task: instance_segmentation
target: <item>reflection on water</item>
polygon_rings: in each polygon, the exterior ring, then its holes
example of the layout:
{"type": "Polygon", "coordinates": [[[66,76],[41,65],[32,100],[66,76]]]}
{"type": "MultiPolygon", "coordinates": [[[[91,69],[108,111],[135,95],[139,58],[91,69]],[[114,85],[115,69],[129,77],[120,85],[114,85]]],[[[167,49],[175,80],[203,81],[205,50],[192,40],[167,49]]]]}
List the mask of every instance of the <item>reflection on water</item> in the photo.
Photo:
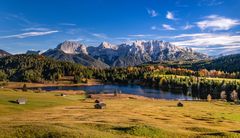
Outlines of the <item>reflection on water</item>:
{"type": "Polygon", "coordinates": [[[121,91],[122,93],[138,95],[144,96],[152,98],[165,99],[177,99],[190,100],[194,99],[190,96],[186,96],[188,95],[180,91],[176,92],[170,91],[164,91],[160,89],[159,89],[144,87],[137,85],[95,85],[91,86],[70,86],[52,87],[43,87],[42,90],[50,91],[51,90],[83,90],[87,92],[88,93],[112,93],[115,91],[121,91]]]}

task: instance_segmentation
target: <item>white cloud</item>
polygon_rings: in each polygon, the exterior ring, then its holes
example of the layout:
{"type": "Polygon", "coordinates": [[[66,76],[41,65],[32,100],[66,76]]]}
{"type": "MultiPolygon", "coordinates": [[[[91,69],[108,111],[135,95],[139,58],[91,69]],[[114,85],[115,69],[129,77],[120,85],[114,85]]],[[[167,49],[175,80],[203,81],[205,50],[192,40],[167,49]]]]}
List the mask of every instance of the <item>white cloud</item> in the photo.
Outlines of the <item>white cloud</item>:
{"type": "Polygon", "coordinates": [[[223,45],[227,46],[232,45],[236,45],[236,44],[240,46],[240,35],[221,34],[209,33],[199,33],[197,34],[182,34],[174,37],[174,38],[178,38],[185,39],[185,40],[177,42],[175,42],[179,45],[192,46],[206,46],[223,45]]]}
{"type": "Polygon", "coordinates": [[[45,28],[38,28],[33,27],[29,28],[25,28],[21,30],[23,31],[49,31],[51,29],[45,28]]]}
{"type": "Polygon", "coordinates": [[[194,37],[202,37],[200,36],[206,37],[212,34],[208,33],[195,33],[193,34],[181,34],[173,37],[176,38],[181,38],[194,37]]]}
{"type": "Polygon", "coordinates": [[[127,35],[130,37],[150,37],[155,35],[149,34],[135,34],[133,35],[127,35]]]}
{"type": "Polygon", "coordinates": [[[152,17],[154,17],[158,16],[158,12],[152,9],[147,9],[148,14],[152,17]]]}
{"type": "Polygon", "coordinates": [[[61,23],[58,25],[69,26],[76,26],[76,24],[70,23],[61,23]]]}
{"type": "Polygon", "coordinates": [[[202,30],[204,30],[209,29],[214,31],[221,30],[228,30],[235,26],[239,25],[240,24],[239,20],[233,19],[228,18],[216,15],[212,15],[205,17],[205,20],[201,21],[200,21],[196,23],[198,27],[202,30]]]}
{"type": "Polygon", "coordinates": [[[20,39],[29,37],[40,36],[51,34],[59,32],[58,30],[53,30],[55,31],[51,31],[39,32],[30,32],[24,33],[13,35],[4,36],[0,36],[1,39],[6,38],[19,38],[20,39]]]}
{"type": "Polygon", "coordinates": [[[206,52],[215,54],[219,54],[219,52],[228,54],[240,49],[240,35],[232,35],[225,33],[218,34],[214,33],[197,33],[195,34],[183,34],[176,36],[172,37],[177,41],[173,42],[175,45],[182,46],[191,47],[196,50],[198,50],[202,52],[206,52]]]}
{"type": "Polygon", "coordinates": [[[176,20],[174,16],[173,12],[168,11],[166,15],[166,18],[170,20],[176,20]]]}
{"type": "Polygon", "coordinates": [[[105,34],[101,33],[93,33],[92,35],[98,38],[107,39],[109,37],[105,34]]]}
{"type": "Polygon", "coordinates": [[[167,24],[162,24],[162,27],[166,30],[176,30],[176,29],[167,24]]]}
{"type": "Polygon", "coordinates": [[[184,30],[188,30],[194,27],[195,26],[187,23],[186,25],[181,28],[184,30]]]}

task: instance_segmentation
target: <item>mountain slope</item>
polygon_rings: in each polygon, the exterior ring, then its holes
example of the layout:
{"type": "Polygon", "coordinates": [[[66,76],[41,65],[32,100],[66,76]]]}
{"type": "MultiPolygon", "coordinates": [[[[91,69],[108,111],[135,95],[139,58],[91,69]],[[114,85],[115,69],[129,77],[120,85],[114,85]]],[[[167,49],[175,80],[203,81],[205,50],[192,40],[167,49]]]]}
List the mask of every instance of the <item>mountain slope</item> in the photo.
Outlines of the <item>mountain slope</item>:
{"type": "Polygon", "coordinates": [[[76,42],[72,42],[66,41],[57,46],[57,48],[53,49],[51,49],[43,53],[42,55],[55,59],[55,60],[66,61],[77,63],[81,64],[85,66],[101,68],[105,68],[109,67],[108,65],[104,63],[99,60],[97,60],[87,54],[86,48],[87,47],[76,42]]]}
{"type": "Polygon", "coordinates": [[[110,66],[112,66],[113,62],[118,58],[119,54],[117,49],[119,48],[115,45],[112,45],[106,42],[101,43],[98,47],[87,47],[87,52],[88,50],[89,55],[96,59],[100,60],[105,63],[109,65],[110,66]]]}
{"type": "Polygon", "coordinates": [[[235,54],[233,55],[229,55],[213,59],[191,61],[171,61],[155,62],[151,62],[143,64],[142,64],[143,66],[148,65],[158,65],[170,67],[175,68],[184,68],[191,69],[196,71],[201,69],[216,70],[228,72],[240,72],[240,63],[239,65],[240,58],[240,54],[235,54]]]}
{"type": "Polygon", "coordinates": [[[88,47],[84,45],[77,42],[66,41],[58,45],[57,48],[49,50],[42,55],[53,58],[57,60],[74,62],[87,66],[101,68],[106,68],[110,66],[113,67],[119,67],[134,66],[149,62],[171,61],[182,60],[198,60],[210,58],[207,55],[195,52],[192,49],[188,48],[179,47],[171,44],[172,43],[155,40],[149,41],[136,41],[132,43],[128,44],[113,45],[109,43],[105,42],[102,43],[97,47],[90,46],[88,47]]]}
{"type": "Polygon", "coordinates": [[[240,63],[240,54],[233,54],[235,55],[231,55],[220,57],[216,59],[211,60],[210,62],[200,63],[199,62],[195,64],[192,65],[195,66],[199,68],[205,68],[209,70],[215,69],[216,70],[220,70],[228,72],[240,72],[240,66],[239,61],[240,63]]]}
{"type": "Polygon", "coordinates": [[[116,46],[106,43],[102,43],[100,46],[96,47],[89,47],[87,48],[89,55],[106,63],[111,66],[121,66],[119,67],[128,66],[134,66],[139,65],[143,63],[150,62],[162,61],[183,60],[194,60],[207,59],[208,57],[207,55],[195,52],[192,49],[188,48],[184,48],[173,45],[168,42],[165,42],[156,40],[152,40],[150,41],[136,41],[130,44],[123,44],[116,46]]]}
{"type": "Polygon", "coordinates": [[[10,56],[11,54],[5,51],[0,49],[0,59],[1,57],[10,56]]]}
{"type": "Polygon", "coordinates": [[[81,65],[68,62],[62,62],[58,61],[45,57],[41,55],[28,55],[25,54],[21,55],[16,55],[0,58],[0,70],[1,72],[5,72],[6,75],[8,80],[13,81],[26,81],[37,82],[41,82],[44,80],[56,80],[60,78],[58,77],[65,76],[72,76],[80,72],[86,72],[86,70],[90,70],[89,69],[81,65]]]}

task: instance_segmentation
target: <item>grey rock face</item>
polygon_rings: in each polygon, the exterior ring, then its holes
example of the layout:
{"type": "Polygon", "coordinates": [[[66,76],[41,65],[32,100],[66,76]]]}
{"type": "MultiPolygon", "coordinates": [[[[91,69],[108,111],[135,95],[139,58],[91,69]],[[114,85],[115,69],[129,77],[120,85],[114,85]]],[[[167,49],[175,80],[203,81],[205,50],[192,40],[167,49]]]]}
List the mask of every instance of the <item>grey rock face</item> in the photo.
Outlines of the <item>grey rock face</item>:
{"type": "Polygon", "coordinates": [[[68,54],[77,54],[82,53],[87,54],[86,46],[77,42],[70,41],[66,41],[62,43],[57,46],[57,49],[61,50],[65,53],[68,54]]]}
{"type": "Polygon", "coordinates": [[[180,60],[201,59],[205,59],[209,57],[207,55],[195,52],[190,48],[184,48],[173,45],[171,44],[172,43],[155,40],[151,40],[153,41],[136,41],[131,44],[122,44],[114,47],[109,44],[107,44],[108,48],[102,46],[103,44],[97,47],[88,47],[87,50],[89,51],[89,55],[106,63],[111,66],[133,66],[152,61],[161,61],[176,60],[180,60]]]}
{"type": "Polygon", "coordinates": [[[150,62],[166,61],[179,60],[194,60],[205,59],[209,58],[207,55],[195,52],[190,48],[186,48],[175,46],[170,43],[157,40],[153,40],[149,41],[136,41],[129,44],[112,45],[112,44],[105,42],[102,43],[97,47],[90,46],[88,47],[84,45],[77,42],[66,41],[60,44],[56,48],[52,50],[48,50],[47,52],[43,53],[43,55],[59,60],[69,61],[82,64],[86,66],[97,67],[105,68],[111,66],[117,67],[134,66],[139,65],[143,63],[150,62]]]}

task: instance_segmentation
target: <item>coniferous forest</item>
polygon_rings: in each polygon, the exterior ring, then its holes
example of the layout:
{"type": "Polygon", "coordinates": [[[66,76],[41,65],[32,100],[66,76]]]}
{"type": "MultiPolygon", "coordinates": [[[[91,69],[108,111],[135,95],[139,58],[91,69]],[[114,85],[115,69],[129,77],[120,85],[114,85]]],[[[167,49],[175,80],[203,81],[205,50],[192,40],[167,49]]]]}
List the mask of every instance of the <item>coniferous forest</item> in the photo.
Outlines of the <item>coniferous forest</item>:
{"type": "Polygon", "coordinates": [[[240,81],[237,80],[240,76],[239,72],[232,72],[230,73],[222,71],[202,69],[195,71],[189,69],[177,68],[162,66],[158,64],[133,67],[115,68],[101,69],[85,67],[74,63],[57,61],[47,58],[43,56],[29,55],[16,55],[14,56],[10,56],[0,59],[0,80],[3,81],[35,82],[53,81],[57,81],[66,76],[74,76],[73,83],[87,82],[87,79],[98,79],[105,83],[126,84],[137,84],[149,87],[159,88],[167,91],[172,90],[170,91],[182,92],[185,94],[190,94],[194,97],[198,97],[203,99],[207,97],[208,94],[211,94],[213,98],[220,98],[220,93],[225,91],[228,99],[230,100],[230,95],[233,90],[240,92],[240,81]],[[226,79],[220,79],[222,78],[228,78],[226,79]]]}

